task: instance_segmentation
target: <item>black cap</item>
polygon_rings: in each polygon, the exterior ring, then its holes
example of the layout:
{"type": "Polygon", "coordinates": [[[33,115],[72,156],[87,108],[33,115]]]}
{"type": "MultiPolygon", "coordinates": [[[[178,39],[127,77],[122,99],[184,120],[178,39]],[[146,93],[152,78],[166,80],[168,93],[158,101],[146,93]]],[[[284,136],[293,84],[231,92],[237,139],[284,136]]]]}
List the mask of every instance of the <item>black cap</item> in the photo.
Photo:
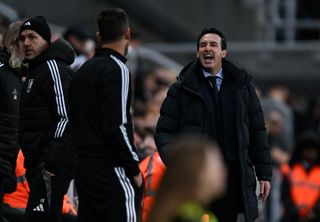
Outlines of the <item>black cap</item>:
{"type": "Polygon", "coordinates": [[[45,18],[41,16],[36,16],[36,17],[26,20],[21,27],[20,32],[20,34],[23,30],[27,30],[27,29],[35,31],[37,33],[45,40],[50,44],[51,40],[51,32],[48,23],[47,23],[45,18]]]}

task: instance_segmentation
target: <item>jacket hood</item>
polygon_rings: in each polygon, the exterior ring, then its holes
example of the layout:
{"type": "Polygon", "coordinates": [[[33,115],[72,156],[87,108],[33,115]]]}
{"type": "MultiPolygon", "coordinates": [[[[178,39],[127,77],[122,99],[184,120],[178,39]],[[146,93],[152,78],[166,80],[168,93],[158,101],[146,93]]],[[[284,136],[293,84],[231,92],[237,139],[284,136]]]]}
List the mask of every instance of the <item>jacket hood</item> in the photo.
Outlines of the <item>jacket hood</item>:
{"type": "Polygon", "coordinates": [[[64,40],[60,38],[48,46],[48,48],[44,50],[41,54],[34,59],[32,60],[26,60],[26,61],[31,67],[46,62],[47,60],[51,60],[53,59],[62,61],[69,65],[73,63],[75,58],[75,54],[72,48],[69,43],[64,40]]]}
{"type": "MultiPolygon", "coordinates": [[[[198,81],[198,75],[200,75],[201,71],[201,66],[200,62],[198,59],[194,60],[189,63],[182,69],[177,78],[182,81],[182,84],[191,89],[196,90],[199,88],[198,81]]],[[[229,60],[223,59],[222,66],[223,72],[225,76],[224,78],[227,78],[240,84],[243,84],[248,85],[252,78],[252,76],[248,74],[245,70],[240,68],[229,60]]]]}
{"type": "Polygon", "coordinates": [[[2,49],[0,52],[0,63],[3,63],[7,65],[9,64],[9,54],[4,50],[6,49],[2,49]]]}

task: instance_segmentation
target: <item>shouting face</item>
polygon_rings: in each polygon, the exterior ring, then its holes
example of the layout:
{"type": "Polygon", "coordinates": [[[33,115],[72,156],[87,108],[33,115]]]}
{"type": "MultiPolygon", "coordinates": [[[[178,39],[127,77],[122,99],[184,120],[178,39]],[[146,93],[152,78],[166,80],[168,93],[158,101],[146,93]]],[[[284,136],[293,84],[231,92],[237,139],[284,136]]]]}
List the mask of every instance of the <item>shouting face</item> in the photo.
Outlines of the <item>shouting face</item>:
{"type": "Polygon", "coordinates": [[[221,48],[221,38],[218,34],[208,33],[203,36],[199,41],[199,46],[197,54],[201,64],[206,71],[212,73],[213,75],[217,74],[220,70],[222,66],[222,59],[226,57],[227,53],[227,50],[221,48]]]}

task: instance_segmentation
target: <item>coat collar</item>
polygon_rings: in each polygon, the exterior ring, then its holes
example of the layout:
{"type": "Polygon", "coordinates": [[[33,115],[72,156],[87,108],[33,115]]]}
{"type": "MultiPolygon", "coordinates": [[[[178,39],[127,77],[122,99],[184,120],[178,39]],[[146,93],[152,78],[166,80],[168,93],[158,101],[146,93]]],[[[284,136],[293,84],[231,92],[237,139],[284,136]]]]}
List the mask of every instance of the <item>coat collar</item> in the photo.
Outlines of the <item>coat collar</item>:
{"type": "Polygon", "coordinates": [[[118,52],[110,48],[103,48],[99,47],[101,48],[96,49],[95,57],[104,56],[108,56],[112,55],[116,57],[124,63],[126,63],[127,59],[122,55],[118,52]]]}
{"type": "MultiPolygon", "coordinates": [[[[201,72],[202,68],[201,67],[200,61],[197,59],[191,62],[183,68],[183,69],[180,73],[178,79],[182,80],[181,81],[182,86],[192,91],[198,92],[200,89],[200,85],[199,83],[200,79],[200,75],[204,75],[201,72]]],[[[223,73],[226,80],[236,82],[237,84],[244,85],[248,85],[252,78],[252,76],[248,74],[245,70],[240,68],[229,60],[223,59],[222,66],[223,73]]]]}

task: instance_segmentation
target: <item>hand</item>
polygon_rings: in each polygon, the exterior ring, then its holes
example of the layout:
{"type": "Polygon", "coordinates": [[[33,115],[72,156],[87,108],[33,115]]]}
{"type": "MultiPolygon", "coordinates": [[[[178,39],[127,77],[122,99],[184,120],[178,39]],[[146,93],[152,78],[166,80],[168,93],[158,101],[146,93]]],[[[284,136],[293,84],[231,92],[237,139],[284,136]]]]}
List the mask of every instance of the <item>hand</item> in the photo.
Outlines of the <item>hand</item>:
{"type": "Polygon", "coordinates": [[[260,192],[258,196],[258,199],[264,201],[266,200],[269,195],[271,187],[271,185],[269,181],[259,181],[260,185],[260,192]]]}
{"type": "Polygon", "coordinates": [[[137,187],[140,187],[142,185],[143,181],[142,175],[140,172],[139,174],[133,177],[133,179],[137,187]]]}

